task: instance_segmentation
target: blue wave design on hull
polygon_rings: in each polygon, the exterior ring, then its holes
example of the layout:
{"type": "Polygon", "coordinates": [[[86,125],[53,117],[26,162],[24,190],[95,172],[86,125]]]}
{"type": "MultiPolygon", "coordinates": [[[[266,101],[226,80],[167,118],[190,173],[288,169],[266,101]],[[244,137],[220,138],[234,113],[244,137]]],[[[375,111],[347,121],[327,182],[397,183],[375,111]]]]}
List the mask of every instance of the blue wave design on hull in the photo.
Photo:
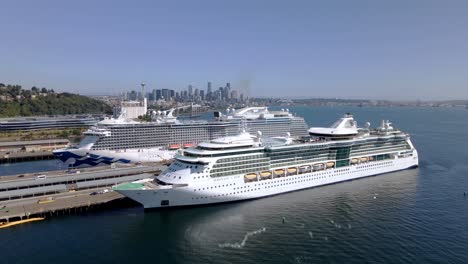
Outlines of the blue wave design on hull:
{"type": "Polygon", "coordinates": [[[118,162],[125,163],[130,163],[131,161],[132,160],[124,159],[115,159],[111,157],[109,157],[101,156],[93,154],[85,155],[86,156],[79,155],[69,151],[62,151],[64,152],[54,153],[55,157],[65,163],[67,163],[71,158],[75,159],[75,162],[69,165],[76,166],[88,165],[95,166],[101,164],[110,164],[118,162]]]}

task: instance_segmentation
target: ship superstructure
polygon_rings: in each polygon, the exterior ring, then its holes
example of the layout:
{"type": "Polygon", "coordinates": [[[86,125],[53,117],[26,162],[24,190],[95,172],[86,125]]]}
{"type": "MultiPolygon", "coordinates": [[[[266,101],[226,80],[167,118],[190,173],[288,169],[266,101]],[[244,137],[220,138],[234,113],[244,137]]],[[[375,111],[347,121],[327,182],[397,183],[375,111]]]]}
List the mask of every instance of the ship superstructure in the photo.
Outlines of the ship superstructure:
{"type": "Polygon", "coordinates": [[[179,151],[171,165],[165,171],[155,178],[115,186],[114,190],[140,203],[146,208],[152,208],[219,203],[257,198],[328,184],[411,168],[418,166],[418,154],[412,143],[408,134],[394,128],[389,121],[383,121],[380,127],[372,130],[367,122],[365,128],[359,128],[351,115],[346,115],[329,128],[311,128],[309,132],[312,138],[308,140],[297,141],[290,137],[277,137],[267,138],[259,131],[255,137],[245,132],[236,136],[225,137],[201,143],[196,147],[179,151]]]}
{"type": "Polygon", "coordinates": [[[226,114],[215,112],[215,120],[209,121],[196,121],[192,120],[180,121],[172,115],[173,111],[153,112],[153,122],[140,122],[128,120],[121,118],[103,120],[97,125],[85,132],[85,137],[79,145],[75,147],[54,151],[56,157],[69,164],[79,166],[84,164],[95,165],[101,163],[124,162],[154,162],[172,159],[177,149],[190,147],[204,141],[238,134],[243,127],[249,131],[262,131],[265,136],[283,136],[289,133],[296,138],[307,136],[307,126],[303,118],[295,116],[287,110],[271,111],[266,107],[250,107],[237,110],[228,109],[226,114]]]}

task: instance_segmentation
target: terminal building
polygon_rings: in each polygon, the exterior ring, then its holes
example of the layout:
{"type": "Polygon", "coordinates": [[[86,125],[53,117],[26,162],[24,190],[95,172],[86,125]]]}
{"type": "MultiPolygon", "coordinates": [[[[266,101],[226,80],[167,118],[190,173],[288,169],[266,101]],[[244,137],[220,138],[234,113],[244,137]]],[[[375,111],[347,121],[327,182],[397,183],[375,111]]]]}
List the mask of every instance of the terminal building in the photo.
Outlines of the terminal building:
{"type": "Polygon", "coordinates": [[[48,151],[52,151],[56,149],[68,147],[70,143],[68,139],[50,139],[46,140],[38,140],[24,141],[20,141],[0,142],[0,153],[5,152],[23,152],[21,151],[29,152],[48,151]]]}
{"type": "Polygon", "coordinates": [[[142,100],[136,101],[125,101],[121,102],[120,106],[114,107],[113,109],[113,113],[114,117],[118,117],[121,116],[125,118],[126,119],[135,119],[146,114],[147,112],[147,98],[143,98],[142,100]]]}
{"type": "Polygon", "coordinates": [[[89,127],[97,124],[97,123],[101,117],[99,116],[88,115],[84,116],[73,115],[71,116],[59,116],[37,117],[4,118],[0,120],[0,132],[27,130],[52,129],[70,128],[85,127],[89,127]]]}
{"type": "Polygon", "coordinates": [[[149,166],[129,167],[92,170],[84,172],[74,171],[74,173],[56,174],[52,175],[44,174],[25,175],[0,177],[0,201],[5,201],[56,194],[66,192],[107,187],[124,182],[129,182],[153,177],[155,173],[159,173],[165,167],[159,166],[149,166]]]}

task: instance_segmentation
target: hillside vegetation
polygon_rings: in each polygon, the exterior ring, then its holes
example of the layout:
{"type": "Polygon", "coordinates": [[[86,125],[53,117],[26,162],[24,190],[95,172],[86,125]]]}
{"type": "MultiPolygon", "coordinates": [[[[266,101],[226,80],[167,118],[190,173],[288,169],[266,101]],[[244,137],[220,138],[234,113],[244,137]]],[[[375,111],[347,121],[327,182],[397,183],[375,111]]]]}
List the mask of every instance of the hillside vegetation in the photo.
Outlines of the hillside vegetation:
{"type": "Polygon", "coordinates": [[[79,114],[90,114],[111,113],[112,111],[110,106],[101,101],[84,96],[68,93],[56,93],[52,89],[32,87],[30,90],[24,89],[19,85],[5,85],[0,82],[0,117],[30,116],[35,115],[56,115],[79,114]]]}

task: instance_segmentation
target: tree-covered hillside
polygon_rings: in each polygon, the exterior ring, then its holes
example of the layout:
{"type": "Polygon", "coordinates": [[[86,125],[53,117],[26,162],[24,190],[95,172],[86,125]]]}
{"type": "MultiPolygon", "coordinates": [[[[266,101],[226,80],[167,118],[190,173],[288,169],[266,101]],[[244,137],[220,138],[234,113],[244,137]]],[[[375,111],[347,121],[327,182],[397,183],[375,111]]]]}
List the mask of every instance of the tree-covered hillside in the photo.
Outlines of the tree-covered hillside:
{"type": "Polygon", "coordinates": [[[19,85],[5,85],[0,82],[0,117],[28,116],[37,115],[54,115],[77,114],[100,113],[111,113],[111,107],[103,102],[84,96],[68,93],[56,93],[52,90],[45,88],[32,87],[31,90],[24,89],[19,85]]]}

